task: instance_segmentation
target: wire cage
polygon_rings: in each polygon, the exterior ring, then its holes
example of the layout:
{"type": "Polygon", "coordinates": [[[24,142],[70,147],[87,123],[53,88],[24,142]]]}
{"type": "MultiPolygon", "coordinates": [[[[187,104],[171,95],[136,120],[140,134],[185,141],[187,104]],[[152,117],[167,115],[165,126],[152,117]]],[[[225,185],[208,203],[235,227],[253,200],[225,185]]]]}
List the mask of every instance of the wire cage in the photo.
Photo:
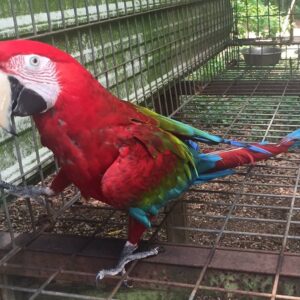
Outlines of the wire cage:
{"type": "MultiPolygon", "coordinates": [[[[71,187],[44,207],[29,199],[14,198],[1,191],[0,274],[1,299],[200,299],[300,299],[300,189],[300,155],[296,150],[264,162],[239,168],[235,175],[193,187],[181,199],[172,203],[161,212],[152,229],[146,233],[141,248],[159,244],[166,250],[158,256],[132,263],[128,269],[129,279],[133,281],[133,289],[124,288],[121,276],[105,279],[100,286],[95,287],[95,274],[100,269],[111,266],[116,261],[127,234],[126,213],[92,200],[82,199],[76,187],[71,187]]],[[[118,96],[213,133],[244,140],[277,142],[288,133],[300,127],[300,49],[300,2],[293,0],[147,0],[143,1],[105,0],[7,0],[1,2],[0,19],[0,39],[34,39],[46,42],[65,50],[82,63],[105,87],[118,96]],[[278,62],[265,65],[246,63],[243,52],[256,47],[263,49],[269,47],[281,50],[278,62]]],[[[48,184],[59,167],[51,152],[41,146],[37,131],[31,119],[15,118],[14,122],[18,135],[12,137],[0,131],[1,178],[15,184],[48,184]]]]}

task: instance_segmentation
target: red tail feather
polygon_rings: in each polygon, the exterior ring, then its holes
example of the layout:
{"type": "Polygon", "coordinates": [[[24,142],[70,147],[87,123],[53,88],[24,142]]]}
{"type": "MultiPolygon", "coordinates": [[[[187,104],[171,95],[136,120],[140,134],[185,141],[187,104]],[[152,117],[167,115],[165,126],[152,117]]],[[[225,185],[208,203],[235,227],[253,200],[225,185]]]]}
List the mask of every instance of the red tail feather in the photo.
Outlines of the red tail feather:
{"type": "Polygon", "coordinates": [[[270,152],[272,155],[265,154],[252,151],[246,148],[242,148],[232,149],[227,151],[223,151],[211,152],[211,153],[219,155],[222,159],[217,162],[215,167],[212,172],[221,170],[226,169],[231,169],[240,166],[248,164],[252,164],[258,161],[264,160],[277,155],[281,153],[287,152],[289,148],[294,142],[287,142],[289,143],[271,144],[262,145],[258,144],[254,144],[254,145],[270,152]]]}

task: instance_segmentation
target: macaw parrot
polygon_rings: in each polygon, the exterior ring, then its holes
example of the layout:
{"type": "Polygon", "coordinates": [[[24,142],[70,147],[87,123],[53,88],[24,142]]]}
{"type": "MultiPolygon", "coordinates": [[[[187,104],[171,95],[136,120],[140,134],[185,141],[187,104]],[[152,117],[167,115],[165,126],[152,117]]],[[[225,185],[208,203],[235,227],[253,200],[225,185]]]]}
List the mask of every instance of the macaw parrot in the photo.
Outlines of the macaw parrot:
{"type": "Polygon", "coordinates": [[[83,66],[68,54],[48,44],[27,40],[0,41],[0,126],[10,133],[15,134],[11,120],[12,116],[32,116],[40,135],[42,144],[52,150],[59,162],[60,170],[48,188],[27,187],[22,189],[1,181],[0,186],[12,194],[32,196],[42,195],[51,196],[61,192],[72,183],[77,186],[85,198],[91,197],[117,208],[127,210],[129,216],[128,239],[123,248],[120,259],[115,268],[99,271],[96,277],[98,281],[107,275],[114,275],[124,271],[125,265],[132,260],[158,254],[159,249],[155,248],[144,252],[134,253],[145,230],[151,227],[151,223],[161,208],[187,190],[191,185],[208,181],[215,178],[232,174],[235,167],[265,159],[286,151],[298,142],[300,135],[300,129],[290,134],[278,144],[251,144],[232,140],[213,135],[178,121],[162,116],[150,110],[119,99],[106,90],[83,66]],[[200,151],[199,143],[214,144],[223,143],[231,146],[230,150],[205,153],[200,151]]]}

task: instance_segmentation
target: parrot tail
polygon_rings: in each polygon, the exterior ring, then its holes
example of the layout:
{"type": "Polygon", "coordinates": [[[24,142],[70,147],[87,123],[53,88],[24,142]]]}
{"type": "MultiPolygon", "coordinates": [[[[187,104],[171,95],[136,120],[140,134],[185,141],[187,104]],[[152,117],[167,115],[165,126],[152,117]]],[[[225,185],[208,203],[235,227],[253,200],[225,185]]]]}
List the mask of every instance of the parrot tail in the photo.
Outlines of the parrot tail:
{"type": "MultiPolygon", "coordinates": [[[[261,143],[246,144],[237,142],[232,143],[232,141],[228,144],[240,148],[235,148],[227,150],[217,151],[198,154],[197,164],[199,176],[195,182],[196,183],[201,183],[209,181],[215,178],[223,177],[228,175],[235,174],[233,169],[239,166],[256,163],[256,162],[268,159],[282,153],[287,152],[292,149],[300,149],[300,129],[298,129],[284,137],[278,144],[265,142],[261,143]]],[[[198,148],[194,145],[190,145],[195,151],[198,148]]]]}
{"type": "Polygon", "coordinates": [[[300,128],[296,130],[289,134],[281,140],[280,144],[282,145],[286,145],[290,148],[288,149],[299,149],[300,147],[300,128]]]}

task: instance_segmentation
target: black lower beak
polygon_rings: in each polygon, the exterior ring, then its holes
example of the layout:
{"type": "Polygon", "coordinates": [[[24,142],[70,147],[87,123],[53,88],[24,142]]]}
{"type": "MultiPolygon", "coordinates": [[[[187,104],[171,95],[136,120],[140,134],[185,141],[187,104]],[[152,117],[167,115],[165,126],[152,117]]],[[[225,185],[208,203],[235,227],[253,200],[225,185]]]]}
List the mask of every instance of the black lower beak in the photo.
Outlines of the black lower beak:
{"type": "Polygon", "coordinates": [[[30,89],[25,88],[15,77],[9,76],[9,81],[11,86],[12,98],[12,116],[28,116],[40,113],[47,109],[47,105],[45,101],[39,94],[34,91],[30,89]]]}
{"type": "Polygon", "coordinates": [[[25,87],[19,80],[12,76],[8,76],[4,73],[0,73],[0,126],[7,131],[12,134],[16,134],[16,133],[12,125],[12,116],[28,116],[40,113],[47,109],[47,105],[44,99],[39,94],[32,90],[25,87]]]}

